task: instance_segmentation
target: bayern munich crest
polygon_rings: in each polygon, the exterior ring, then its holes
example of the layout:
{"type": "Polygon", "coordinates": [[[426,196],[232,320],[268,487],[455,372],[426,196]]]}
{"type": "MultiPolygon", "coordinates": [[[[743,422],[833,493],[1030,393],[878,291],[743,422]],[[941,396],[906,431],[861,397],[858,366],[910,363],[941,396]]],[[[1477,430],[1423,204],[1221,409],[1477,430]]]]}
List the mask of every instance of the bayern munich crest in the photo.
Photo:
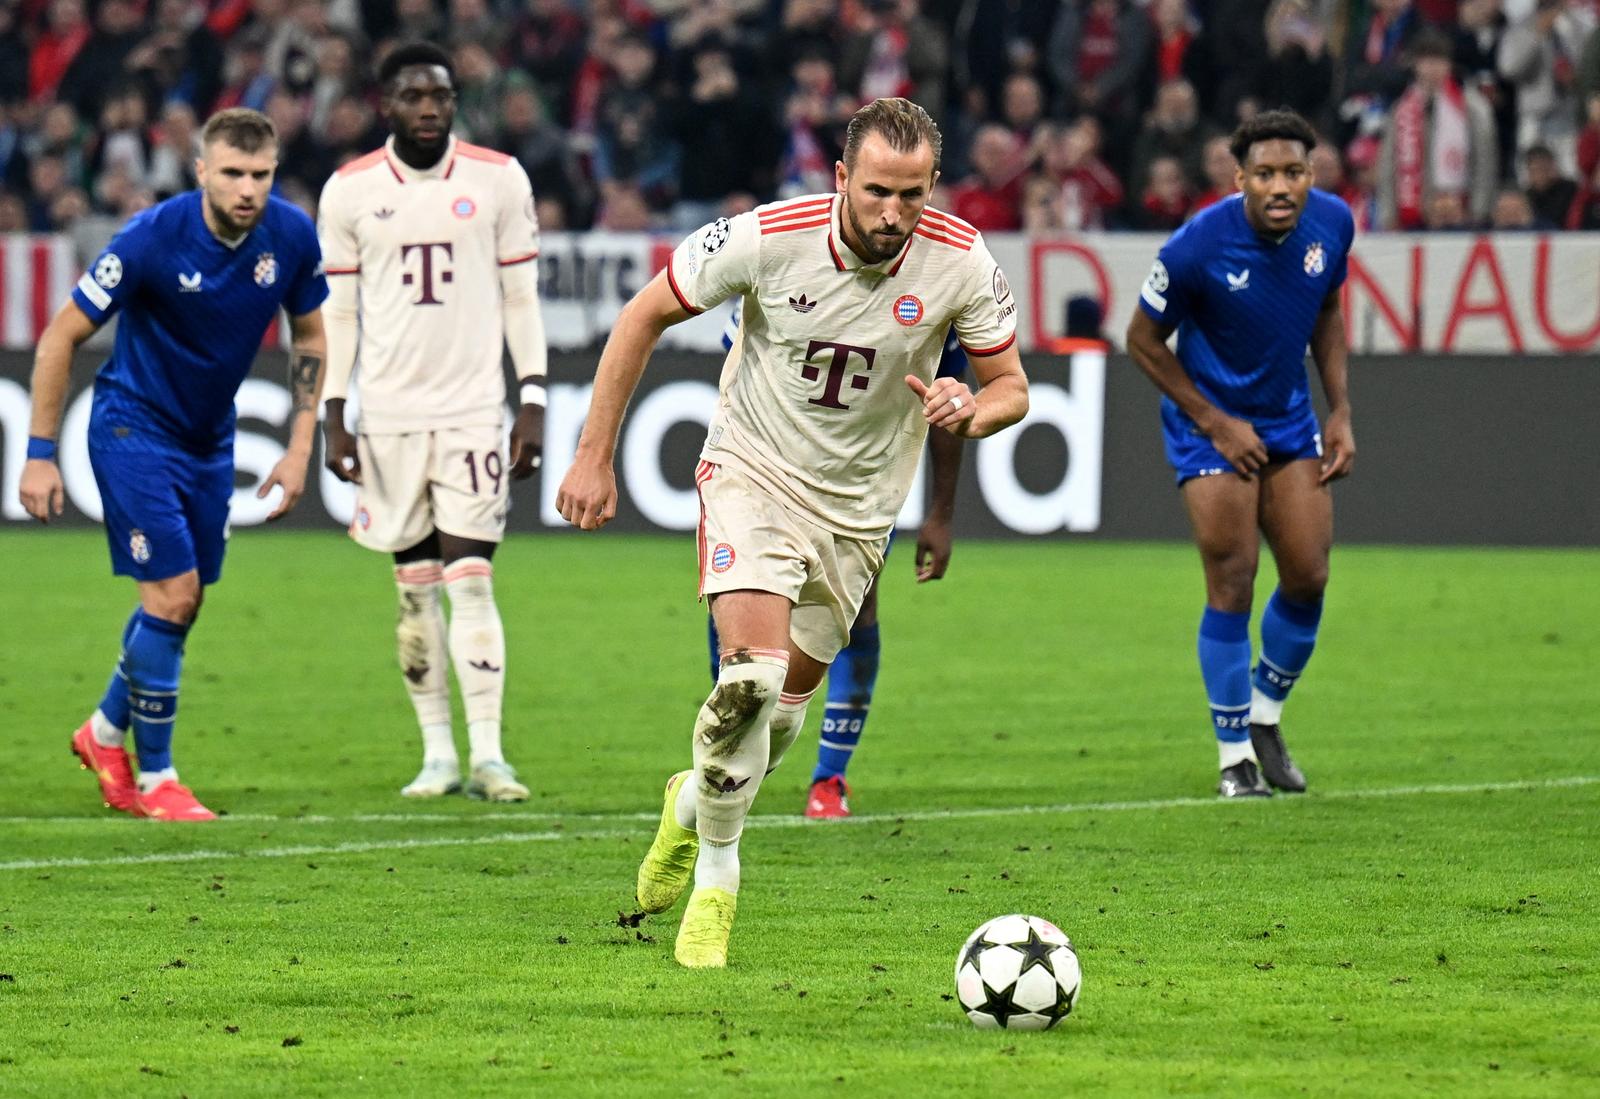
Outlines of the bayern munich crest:
{"type": "Polygon", "coordinates": [[[1320,242],[1315,242],[1308,247],[1304,259],[1304,269],[1306,274],[1312,276],[1319,275],[1325,270],[1326,260],[1324,248],[1320,242]]]}
{"type": "Polygon", "coordinates": [[[712,551],[710,562],[712,571],[719,574],[727,572],[733,566],[736,556],[733,547],[726,543],[718,543],[712,551]]]}
{"type": "Polygon", "coordinates": [[[465,220],[470,218],[476,213],[476,204],[469,196],[461,196],[454,200],[451,208],[454,215],[459,219],[465,220]]]}
{"type": "Polygon", "coordinates": [[[141,564],[147,563],[151,559],[152,552],[150,543],[146,535],[140,529],[135,529],[130,532],[129,541],[129,552],[135,562],[141,564]]]}
{"type": "Polygon", "coordinates": [[[892,310],[894,318],[901,325],[909,327],[916,325],[922,318],[924,314],[924,306],[922,302],[917,296],[908,294],[900,297],[894,302],[892,310]]]}
{"type": "Polygon", "coordinates": [[[254,271],[254,280],[257,285],[264,288],[272,286],[276,281],[278,273],[278,265],[273,253],[264,253],[259,256],[254,271]]]}

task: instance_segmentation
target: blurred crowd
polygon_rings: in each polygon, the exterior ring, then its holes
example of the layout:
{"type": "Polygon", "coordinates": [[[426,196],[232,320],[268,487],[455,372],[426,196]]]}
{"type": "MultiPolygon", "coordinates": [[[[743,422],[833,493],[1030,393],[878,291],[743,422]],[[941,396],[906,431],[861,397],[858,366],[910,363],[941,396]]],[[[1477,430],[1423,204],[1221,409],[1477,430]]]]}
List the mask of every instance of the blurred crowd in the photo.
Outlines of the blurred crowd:
{"type": "Polygon", "coordinates": [[[849,114],[874,96],[907,95],[929,108],[946,138],[938,203],[986,231],[1169,230],[1234,188],[1227,133],[1256,110],[1289,105],[1309,117],[1323,139],[1313,155],[1317,184],[1346,198],[1364,229],[1600,229],[1600,0],[751,0],[0,0],[0,231],[71,231],[87,219],[117,220],[192,185],[196,133],[211,110],[242,105],[266,111],[281,132],[279,191],[309,211],[333,169],[384,141],[374,67],[396,42],[421,37],[447,46],[457,69],[459,135],[515,155],[530,175],[546,229],[681,230],[776,197],[829,190],[849,114]]]}

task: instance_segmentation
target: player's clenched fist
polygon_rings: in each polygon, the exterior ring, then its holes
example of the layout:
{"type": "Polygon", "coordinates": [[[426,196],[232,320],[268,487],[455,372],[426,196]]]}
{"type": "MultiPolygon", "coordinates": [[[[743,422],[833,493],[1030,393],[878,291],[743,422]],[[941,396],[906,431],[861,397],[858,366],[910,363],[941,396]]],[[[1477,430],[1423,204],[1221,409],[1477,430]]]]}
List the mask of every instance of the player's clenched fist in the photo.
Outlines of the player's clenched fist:
{"type": "Polygon", "coordinates": [[[593,462],[580,459],[575,461],[564,477],[556,498],[557,510],[566,521],[584,530],[596,530],[616,515],[617,493],[614,469],[609,462],[593,462]]]}
{"type": "Polygon", "coordinates": [[[976,411],[976,397],[965,384],[952,377],[938,377],[929,386],[914,375],[907,375],[905,379],[908,386],[923,402],[925,419],[930,427],[942,428],[962,437],[967,435],[976,411]]]}
{"type": "Polygon", "coordinates": [[[61,516],[64,505],[64,492],[62,478],[55,462],[46,460],[30,460],[25,463],[19,486],[19,495],[26,512],[39,521],[47,523],[52,515],[61,516]]]}

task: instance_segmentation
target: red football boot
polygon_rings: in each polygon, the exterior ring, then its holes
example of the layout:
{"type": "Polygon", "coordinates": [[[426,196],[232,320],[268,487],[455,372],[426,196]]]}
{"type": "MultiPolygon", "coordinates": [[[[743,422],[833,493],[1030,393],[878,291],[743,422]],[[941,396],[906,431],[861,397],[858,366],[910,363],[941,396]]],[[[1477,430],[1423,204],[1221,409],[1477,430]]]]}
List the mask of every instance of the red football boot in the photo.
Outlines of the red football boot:
{"type": "Polygon", "coordinates": [[[128,755],[124,748],[102,746],[94,737],[91,718],[78,729],[71,740],[72,751],[80,760],[83,768],[94,772],[98,781],[104,802],[109,808],[132,813],[136,811],[137,789],[132,773],[128,755]]]}
{"type": "Polygon", "coordinates": [[[198,801],[190,789],[173,779],[161,783],[148,794],[140,793],[137,798],[135,811],[138,815],[152,819],[168,821],[208,821],[217,819],[214,813],[198,801]]]}
{"type": "Polygon", "coordinates": [[[847,819],[851,814],[848,802],[849,788],[842,776],[832,776],[814,783],[811,787],[804,814],[809,819],[847,819]]]}

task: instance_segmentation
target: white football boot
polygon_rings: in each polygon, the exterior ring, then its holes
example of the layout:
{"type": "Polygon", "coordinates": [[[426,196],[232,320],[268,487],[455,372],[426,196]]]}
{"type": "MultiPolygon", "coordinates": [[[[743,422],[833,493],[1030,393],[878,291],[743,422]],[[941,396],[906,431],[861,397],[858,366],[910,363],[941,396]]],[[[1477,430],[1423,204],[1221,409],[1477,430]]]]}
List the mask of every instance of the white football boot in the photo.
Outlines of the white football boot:
{"type": "Polygon", "coordinates": [[[456,760],[432,760],[426,761],[414,780],[400,791],[402,796],[410,798],[423,798],[440,797],[459,792],[462,788],[459,764],[456,760]]]}
{"type": "Polygon", "coordinates": [[[529,789],[518,781],[514,769],[506,762],[497,760],[479,764],[473,768],[467,787],[468,797],[495,802],[525,802],[529,796],[529,789]]]}

